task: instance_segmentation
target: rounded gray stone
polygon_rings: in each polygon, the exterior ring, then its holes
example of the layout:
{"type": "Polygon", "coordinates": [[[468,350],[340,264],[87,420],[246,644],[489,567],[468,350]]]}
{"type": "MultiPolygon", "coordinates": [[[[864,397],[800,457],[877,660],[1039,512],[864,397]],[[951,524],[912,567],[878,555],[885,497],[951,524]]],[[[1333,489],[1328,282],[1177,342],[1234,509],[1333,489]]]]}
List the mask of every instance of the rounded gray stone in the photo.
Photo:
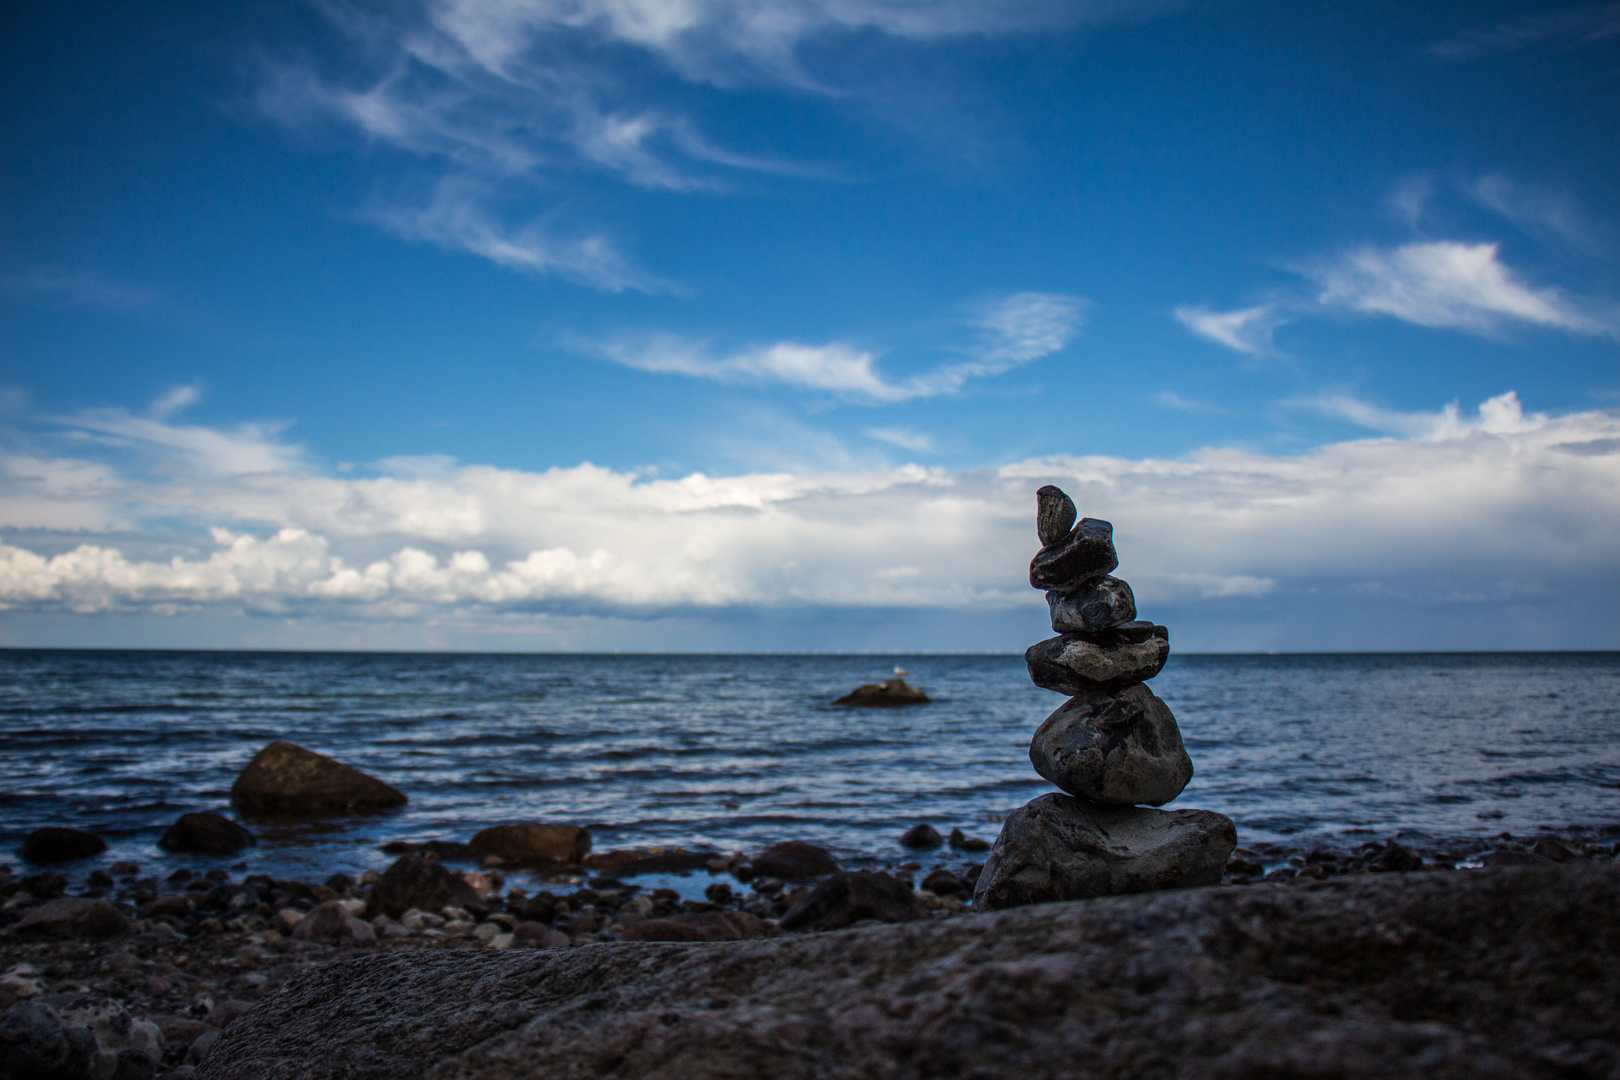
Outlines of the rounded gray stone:
{"type": "Polygon", "coordinates": [[[1031,679],[1038,686],[1068,695],[1083,694],[1098,689],[1122,686],[1151,679],[1163,668],[1169,654],[1168,630],[1156,625],[1151,632],[1134,641],[1135,634],[1063,635],[1036,643],[1026,650],[1025,657],[1031,679]]]}
{"type": "Polygon", "coordinates": [[[1055,486],[1047,485],[1037,490],[1037,532],[1043,546],[1060,542],[1068,535],[1077,517],[1076,506],[1067,494],[1055,486]]]}
{"type": "Polygon", "coordinates": [[[1136,608],[1131,587],[1123,580],[1105,574],[1074,590],[1050,590],[1046,593],[1052,629],[1057,633],[1096,632],[1110,629],[1136,619],[1136,608]]]}
{"type": "Polygon", "coordinates": [[[1236,825],[1221,813],[1193,809],[1166,811],[1137,807],[1104,807],[1054,793],[1037,798],[1008,816],[976,882],[973,909],[987,911],[1049,902],[1219,884],[1225,864],[1236,845],[1236,825]]]}
{"type": "Polygon", "coordinates": [[[1101,691],[1075,696],[1055,710],[1037,729],[1030,746],[1030,760],[1039,775],[1073,796],[1110,805],[1164,804],[1179,795],[1194,773],[1170,708],[1139,682],[1116,693],[1101,691]]]}

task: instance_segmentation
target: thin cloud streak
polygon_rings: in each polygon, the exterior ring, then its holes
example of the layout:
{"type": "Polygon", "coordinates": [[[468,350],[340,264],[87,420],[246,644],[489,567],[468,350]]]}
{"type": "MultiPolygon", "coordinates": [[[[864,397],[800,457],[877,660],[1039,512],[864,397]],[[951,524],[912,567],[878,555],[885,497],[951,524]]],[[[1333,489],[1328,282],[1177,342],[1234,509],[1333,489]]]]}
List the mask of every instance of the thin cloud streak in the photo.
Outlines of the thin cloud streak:
{"type": "Polygon", "coordinates": [[[1258,356],[1273,353],[1273,332],[1285,321],[1274,303],[1223,312],[1201,306],[1183,305],[1175,308],[1173,314],[1179,322],[1195,335],[1238,352],[1258,356]]]}
{"type": "Polygon", "coordinates": [[[1620,33],[1620,4],[1611,3],[1572,8],[1547,14],[1524,17],[1472,28],[1426,49],[1426,54],[1441,60],[1457,62],[1520,51],[1544,42],[1559,42],[1570,48],[1593,43],[1620,33]]]}

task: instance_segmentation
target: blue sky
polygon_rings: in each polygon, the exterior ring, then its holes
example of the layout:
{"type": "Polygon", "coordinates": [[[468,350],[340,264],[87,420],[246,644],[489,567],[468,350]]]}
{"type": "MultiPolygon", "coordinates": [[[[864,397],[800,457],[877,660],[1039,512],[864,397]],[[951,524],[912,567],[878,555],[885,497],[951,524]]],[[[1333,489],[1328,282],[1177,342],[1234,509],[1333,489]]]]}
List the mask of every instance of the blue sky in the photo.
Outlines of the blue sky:
{"type": "Polygon", "coordinates": [[[1015,650],[1042,634],[1044,606],[1019,569],[1033,551],[1032,488],[1056,481],[1119,529],[1123,574],[1182,649],[1620,648],[1620,279],[1616,268],[1620,6],[1045,2],[1041,0],[447,0],[426,4],[20,4],[0,15],[0,643],[434,648],[1015,650]]]}

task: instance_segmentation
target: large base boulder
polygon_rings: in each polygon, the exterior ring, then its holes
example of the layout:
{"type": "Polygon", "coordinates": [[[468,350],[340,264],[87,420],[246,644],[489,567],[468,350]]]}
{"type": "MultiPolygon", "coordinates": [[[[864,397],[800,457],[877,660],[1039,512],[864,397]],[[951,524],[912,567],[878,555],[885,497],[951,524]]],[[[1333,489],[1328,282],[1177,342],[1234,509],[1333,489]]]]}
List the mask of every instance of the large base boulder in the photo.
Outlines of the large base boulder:
{"type": "Polygon", "coordinates": [[[49,826],[33,830],[27,835],[17,850],[18,856],[35,864],[46,864],[74,860],[101,854],[107,847],[105,841],[94,833],[69,827],[49,826]]]}
{"type": "Polygon", "coordinates": [[[1222,887],[1031,907],[984,916],[735,942],[601,945],[571,949],[453,950],[386,953],[306,969],[223,1031],[193,1080],[394,1080],[404,1077],[504,1080],[575,1077],[811,1080],[838,1077],[1108,1080],[1131,1077],[1459,1080],[1614,1076],[1620,1056],[1620,867],[1565,864],[1539,869],[1362,875],[1311,884],[1222,887]]]}
{"type": "Polygon", "coordinates": [[[1124,806],[1140,804],[1161,805],[1179,796],[1194,773],[1172,712],[1145,685],[1136,684],[1118,692],[1096,691],[1071,698],[1047,717],[1033,736],[1028,754],[1037,773],[1069,794],[1091,801],[1124,806]]]}
{"type": "Polygon", "coordinates": [[[254,835],[243,826],[219,814],[210,812],[193,812],[181,815],[164,833],[158,841],[158,846],[167,851],[174,852],[213,854],[228,854],[257,843],[254,835]]]}
{"type": "Polygon", "coordinates": [[[1048,902],[1219,884],[1227,859],[1237,845],[1234,822],[1219,813],[1199,810],[1162,811],[1141,807],[1104,807],[1055,793],[1039,797],[1008,816],[976,882],[973,903],[975,910],[989,911],[1048,902]]]}
{"type": "Polygon", "coordinates": [[[406,796],[388,784],[326,756],[279,739],[265,746],[246,766],[231,787],[231,801],[243,811],[265,814],[311,814],[376,811],[406,804],[406,796]]]}
{"type": "Polygon", "coordinates": [[[512,866],[534,866],[552,864],[578,864],[589,854],[592,839],[587,829],[577,826],[546,824],[496,826],[483,829],[473,836],[469,846],[499,857],[512,866]]]}

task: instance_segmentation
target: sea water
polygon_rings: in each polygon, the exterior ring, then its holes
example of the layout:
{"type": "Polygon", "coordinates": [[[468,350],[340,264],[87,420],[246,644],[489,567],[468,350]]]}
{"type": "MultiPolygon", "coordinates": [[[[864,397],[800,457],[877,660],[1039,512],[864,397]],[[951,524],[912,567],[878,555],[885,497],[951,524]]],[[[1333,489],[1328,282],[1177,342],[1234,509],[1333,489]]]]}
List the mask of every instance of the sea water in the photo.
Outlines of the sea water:
{"type": "MultiPolygon", "coordinates": [[[[389,840],[465,840],[487,824],[555,821],[589,826],[596,850],[649,845],[750,851],[783,838],[821,842],[855,864],[903,857],[895,838],[916,821],[993,840],[1005,813],[1052,788],[1032,771],[1026,754],[1033,729],[1063,699],[1031,685],[1020,656],[466,655],[0,650],[0,861],[36,826],[59,824],[94,830],[112,845],[105,859],[161,860],[156,838],[183,811],[229,811],[228,789],[238,772],[264,743],[283,738],[357,766],[407,793],[409,805],[388,813],[304,822],[248,821],[261,843],[235,858],[280,876],[356,872],[390,861],[378,848],[389,840]],[[832,698],[899,667],[934,701],[898,709],[834,708],[832,698]]],[[[1177,805],[1218,810],[1237,820],[1240,842],[1340,846],[1395,836],[1436,842],[1620,823],[1620,653],[1241,656],[1176,654],[1151,686],[1175,711],[1197,772],[1177,805]]]]}

